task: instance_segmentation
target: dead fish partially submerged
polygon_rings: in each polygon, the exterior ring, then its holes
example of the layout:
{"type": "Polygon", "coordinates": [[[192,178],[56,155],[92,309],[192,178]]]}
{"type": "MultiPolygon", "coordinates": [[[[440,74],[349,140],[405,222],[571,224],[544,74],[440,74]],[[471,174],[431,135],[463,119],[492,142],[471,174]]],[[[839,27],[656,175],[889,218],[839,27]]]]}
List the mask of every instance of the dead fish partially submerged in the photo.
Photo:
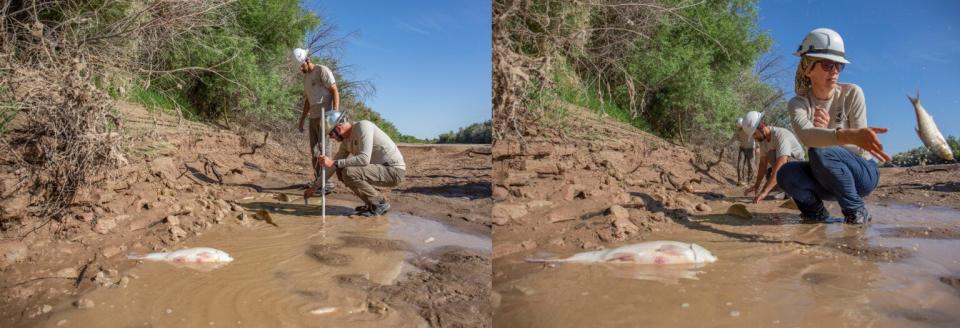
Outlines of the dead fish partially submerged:
{"type": "Polygon", "coordinates": [[[195,263],[199,264],[216,263],[227,263],[233,261],[232,257],[224,251],[212,248],[204,247],[183,249],[171,252],[163,252],[151,253],[143,255],[136,255],[132,254],[127,256],[128,259],[136,260],[159,261],[179,263],[195,263]]]}
{"type": "Polygon", "coordinates": [[[673,241],[653,241],[627,245],[608,250],[595,251],[578,253],[570,257],[561,259],[547,259],[531,258],[526,261],[536,263],[543,262],[604,263],[659,264],[690,264],[715,262],[717,258],[708,250],[696,244],[673,241]]]}
{"type": "Polygon", "coordinates": [[[943,159],[949,161],[953,160],[954,156],[945,139],[937,127],[932,116],[928,114],[920,103],[919,96],[918,90],[916,98],[906,96],[914,106],[917,118],[917,125],[916,130],[919,137],[926,147],[943,159]]]}

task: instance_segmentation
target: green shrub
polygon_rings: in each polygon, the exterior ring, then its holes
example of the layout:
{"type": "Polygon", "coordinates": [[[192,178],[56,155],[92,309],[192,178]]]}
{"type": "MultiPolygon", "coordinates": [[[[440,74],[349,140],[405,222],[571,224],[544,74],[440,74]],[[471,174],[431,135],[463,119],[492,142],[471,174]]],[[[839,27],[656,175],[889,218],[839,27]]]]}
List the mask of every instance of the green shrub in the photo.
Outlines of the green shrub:
{"type": "Polygon", "coordinates": [[[946,140],[949,147],[952,151],[954,156],[953,161],[945,161],[926,147],[922,146],[903,152],[896,154],[892,156],[892,161],[888,163],[889,165],[902,166],[914,166],[924,164],[932,165],[933,164],[942,164],[960,161],[960,139],[954,136],[948,136],[946,140]]]}
{"type": "Polygon", "coordinates": [[[156,89],[146,89],[141,86],[134,86],[127,95],[128,100],[142,105],[149,110],[159,110],[169,112],[175,112],[179,109],[186,119],[198,119],[199,115],[189,102],[177,93],[163,93],[156,89]]]}
{"type": "Polygon", "coordinates": [[[454,143],[461,144],[490,144],[492,141],[492,121],[489,120],[481,123],[475,123],[461,128],[455,133],[451,131],[440,135],[437,140],[437,143],[444,144],[450,144],[454,143]]]}

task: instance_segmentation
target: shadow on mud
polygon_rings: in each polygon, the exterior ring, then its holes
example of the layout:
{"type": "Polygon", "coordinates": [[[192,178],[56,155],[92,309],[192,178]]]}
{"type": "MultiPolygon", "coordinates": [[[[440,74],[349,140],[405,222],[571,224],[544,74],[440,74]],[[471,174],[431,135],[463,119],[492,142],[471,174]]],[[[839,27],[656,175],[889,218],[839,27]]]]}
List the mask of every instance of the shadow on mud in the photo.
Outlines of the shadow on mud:
{"type": "MultiPolygon", "coordinates": [[[[713,233],[746,242],[773,244],[779,244],[787,242],[807,246],[816,246],[818,245],[795,241],[788,241],[771,239],[759,234],[751,234],[728,231],[715,228],[697,221],[690,220],[690,214],[684,209],[672,209],[668,208],[648,194],[640,192],[631,192],[631,195],[641,198],[644,202],[643,207],[652,212],[658,212],[662,213],[671,220],[690,229],[713,233]]],[[[725,215],[709,215],[705,217],[716,217],[723,218],[724,222],[741,221],[740,225],[774,224],[769,222],[761,223],[756,220],[747,221],[735,219],[725,215]]],[[[699,216],[697,218],[704,218],[699,216]]],[[[635,206],[640,207],[640,205],[635,206]]]]}
{"type": "Polygon", "coordinates": [[[422,187],[412,187],[404,189],[396,189],[397,192],[410,193],[417,193],[426,195],[447,197],[452,198],[467,198],[471,200],[484,198],[488,198],[492,196],[492,188],[490,182],[473,182],[438,186],[422,187]]]}
{"type": "Polygon", "coordinates": [[[195,179],[198,183],[214,184],[228,186],[233,186],[250,188],[258,192],[294,190],[304,190],[307,186],[303,184],[293,184],[285,186],[273,187],[266,187],[251,183],[222,183],[222,176],[217,177],[218,173],[214,172],[216,179],[212,178],[207,174],[194,167],[185,164],[184,167],[188,170],[183,174],[188,174],[195,179]]]}
{"type": "Polygon", "coordinates": [[[960,192],[960,182],[942,182],[938,183],[931,184],[915,183],[907,183],[895,185],[887,186],[883,186],[883,188],[891,188],[895,187],[899,189],[927,190],[931,191],[944,192],[960,192]]]}
{"type": "MultiPolygon", "coordinates": [[[[291,203],[261,202],[239,204],[244,208],[256,211],[261,209],[270,212],[275,212],[279,214],[301,216],[312,216],[319,217],[322,213],[322,209],[320,205],[316,204],[305,205],[301,204],[291,203]]],[[[328,204],[326,214],[336,216],[348,216],[354,213],[354,209],[343,206],[332,205],[328,204]]]]}

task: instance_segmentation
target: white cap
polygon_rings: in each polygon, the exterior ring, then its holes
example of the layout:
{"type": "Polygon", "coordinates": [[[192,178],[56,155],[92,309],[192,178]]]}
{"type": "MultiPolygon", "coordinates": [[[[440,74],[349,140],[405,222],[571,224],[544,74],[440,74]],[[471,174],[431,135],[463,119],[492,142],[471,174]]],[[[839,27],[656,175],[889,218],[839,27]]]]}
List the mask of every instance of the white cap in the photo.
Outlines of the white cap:
{"type": "Polygon", "coordinates": [[[293,59],[299,64],[303,64],[308,58],[308,51],[305,49],[299,48],[295,48],[292,52],[292,59],[293,59]]]}
{"type": "Polygon", "coordinates": [[[742,118],[741,125],[745,131],[748,135],[752,135],[758,126],[762,118],[763,114],[759,112],[754,111],[750,111],[742,118]]]}
{"type": "Polygon", "coordinates": [[[327,127],[332,128],[337,124],[341,115],[340,111],[329,110],[324,113],[325,118],[327,122],[327,127]]]}
{"type": "Polygon", "coordinates": [[[736,124],[738,127],[742,126],[743,118],[737,118],[736,124]]]}
{"type": "Polygon", "coordinates": [[[827,28],[817,28],[807,34],[794,54],[797,56],[806,56],[826,59],[836,62],[846,64],[851,63],[845,57],[844,44],[843,40],[839,34],[831,29],[827,28]]]}

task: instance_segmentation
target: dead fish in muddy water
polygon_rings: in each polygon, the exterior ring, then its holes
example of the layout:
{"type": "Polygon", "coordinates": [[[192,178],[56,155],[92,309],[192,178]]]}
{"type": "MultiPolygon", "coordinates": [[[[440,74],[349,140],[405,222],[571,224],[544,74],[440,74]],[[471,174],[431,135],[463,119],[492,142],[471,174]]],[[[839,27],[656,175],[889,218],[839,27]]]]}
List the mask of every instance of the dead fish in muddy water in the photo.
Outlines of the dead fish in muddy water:
{"type": "Polygon", "coordinates": [[[232,262],[233,258],[224,251],[212,248],[204,247],[183,249],[171,252],[162,252],[150,253],[143,255],[139,255],[131,254],[126,257],[129,259],[136,260],[157,261],[177,263],[195,263],[199,264],[218,263],[225,263],[232,262]]]}
{"type": "Polygon", "coordinates": [[[906,96],[914,106],[917,118],[917,125],[916,130],[919,137],[927,148],[936,154],[942,159],[949,161],[954,160],[954,156],[946,141],[937,127],[932,116],[928,114],[920,103],[919,94],[918,90],[916,98],[906,96]]]}
{"type": "Polygon", "coordinates": [[[568,258],[558,259],[528,258],[526,262],[541,263],[567,262],[574,263],[621,263],[644,264],[690,264],[715,262],[717,259],[711,252],[699,245],[674,241],[653,241],[627,245],[608,250],[595,251],[578,253],[568,258]]]}

